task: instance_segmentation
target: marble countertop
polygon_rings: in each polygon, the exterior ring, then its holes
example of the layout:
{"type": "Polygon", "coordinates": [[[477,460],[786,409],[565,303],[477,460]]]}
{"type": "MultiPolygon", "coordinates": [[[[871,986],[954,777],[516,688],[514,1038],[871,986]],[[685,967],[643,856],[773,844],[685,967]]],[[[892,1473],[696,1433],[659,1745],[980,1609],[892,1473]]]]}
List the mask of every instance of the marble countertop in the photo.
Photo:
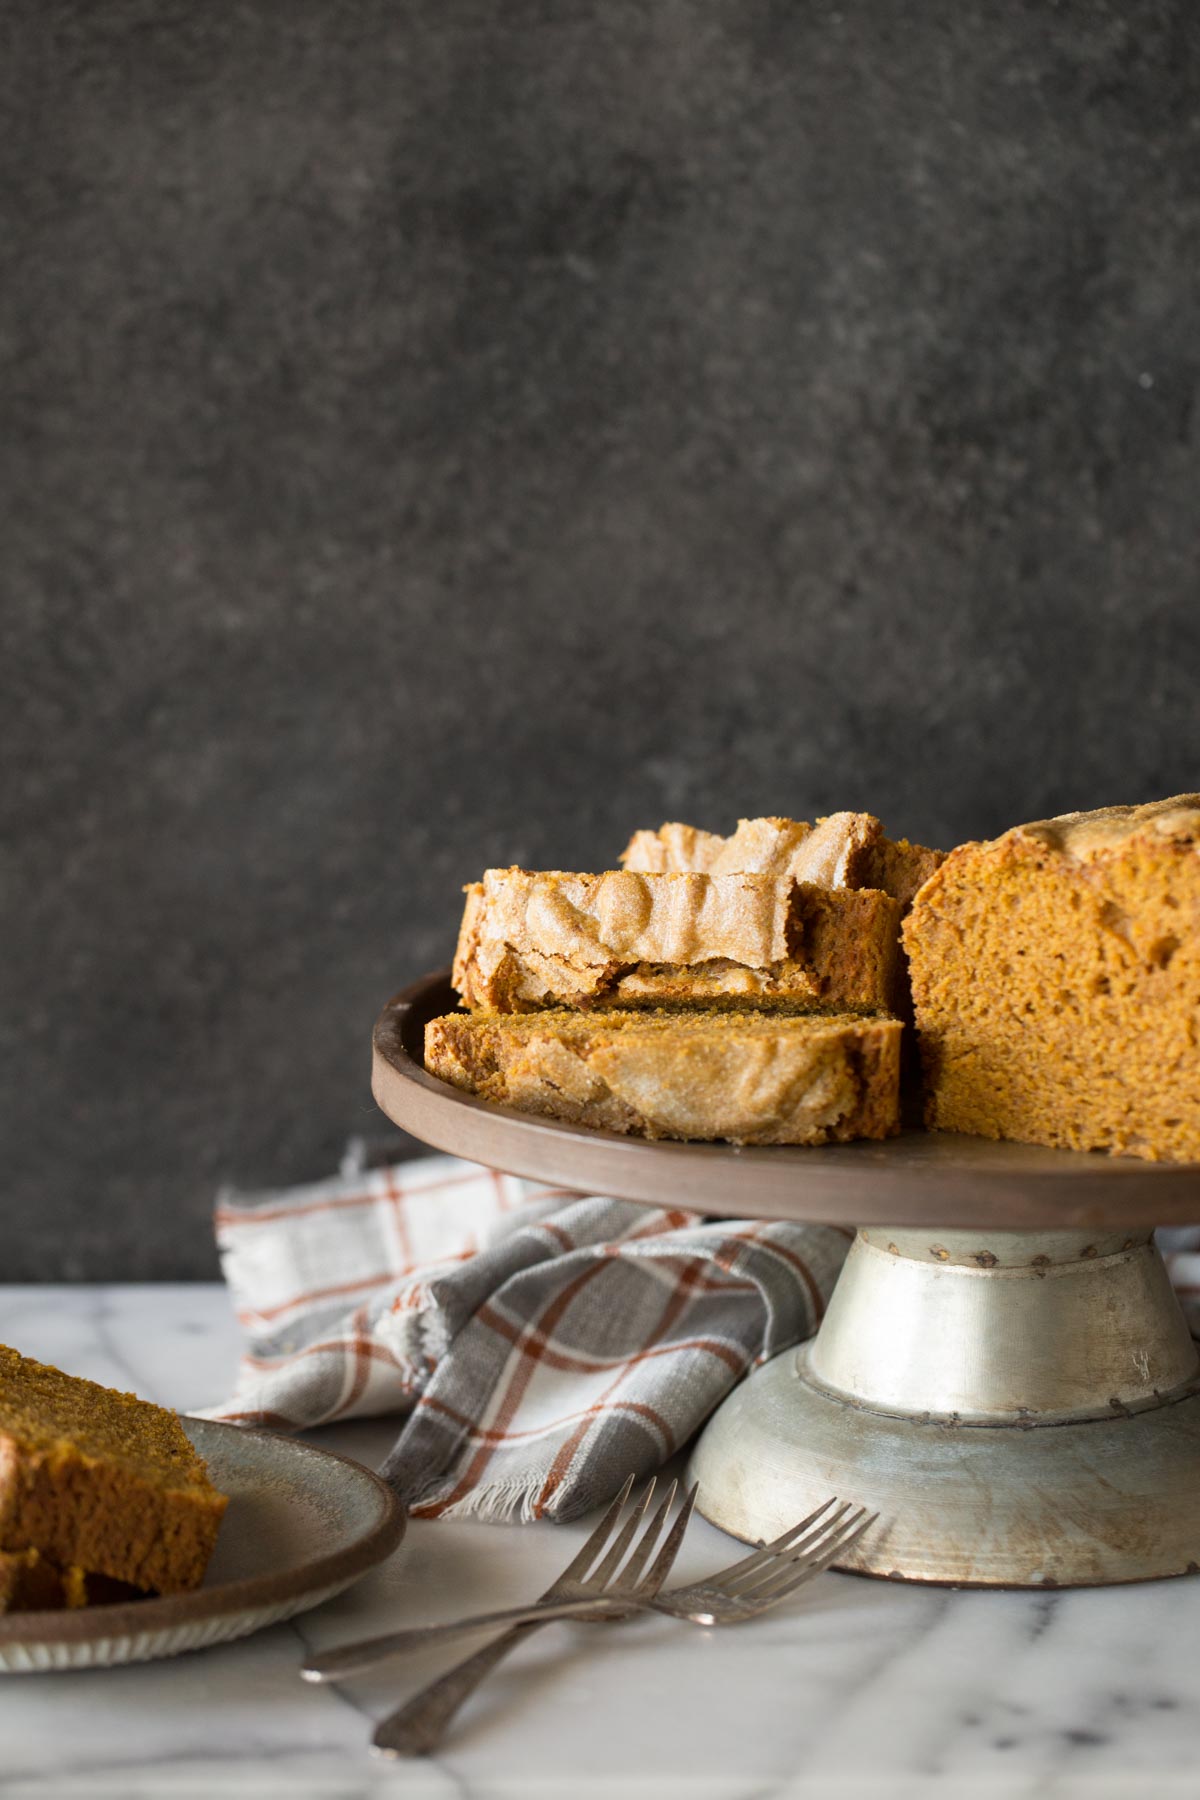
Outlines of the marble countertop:
{"type": "MultiPolygon", "coordinates": [[[[618,1628],[549,1626],[509,1659],[473,1700],[438,1760],[392,1765],[368,1755],[371,1722],[464,1651],[450,1647],[341,1688],[310,1688],[296,1676],[302,1653],[404,1622],[419,1622],[534,1595],[566,1561],[586,1529],[416,1522],[392,1562],[320,1610],[236,1644],[129,1669],[0,1680],[0,1793],[7,1797],[287,1796],[287,1800],[348,1800],[393,1793],[417,1800],[619,1796],[621,1800],[906,1800],[1088,1795],[1088,1800],[1200,1796],[1200,1582],[1187,1580],[1120,1589],[1028,1594],[945,1591],[827,1574],[770,1617],[743,1628],[710,1633],[657,1618],[618,1628]]],[[[238,1340],[224,1291],[217,1286],[0,1287],[0,1339],[63,1367],[185,1409],[216,1401],[230,1387],[238,1340]]],[[[389,1439],[388,1425],[368,1422],[313,1434],[334,1449],[377,1463],[389,1439]]],[[[697,1575],[730,1559],[731,1540],[697,1520],[676,1570],[697,1575]]]]}

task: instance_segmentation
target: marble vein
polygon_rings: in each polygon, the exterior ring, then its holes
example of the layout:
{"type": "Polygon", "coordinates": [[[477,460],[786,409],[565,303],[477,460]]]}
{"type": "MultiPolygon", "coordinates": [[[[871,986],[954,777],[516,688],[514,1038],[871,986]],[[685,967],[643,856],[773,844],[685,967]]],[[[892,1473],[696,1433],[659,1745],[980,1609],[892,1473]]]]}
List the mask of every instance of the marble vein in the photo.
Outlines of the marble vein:
{"type": "MultiPolygon", "coordinates": [[[[222,1649],[113,1672],[0,1680],[3,1800],[63,1795],[144,1800],[226,1795],[258,1800],[360,1800],[403,1793],[405,1800],[735,1800],[1100,1800],[1195,1800],[1200,1786],[1200,1582],[1046,1594],[956,1592],[829,1576],[753,1627],[708,1634],[657,1618],[618,1628],[550,1627],[525,1644],[475,1696],[441,1757],[416,1764],[382,1764],[367,1752],[373,1723],[456,1658],[459,1648],[409,1659],[335,1691],[314,1690],[297,1679],[301,1654],[399,1623],[517,1599],[541,1589],[585,1527],[520,1529],[418,1521],[390,1564],[317,1612],[222,1649]]],[[[237,1359],[237,1331],[220,1287],[0,1288],[0,1336],[47,1360],[185,1407],[201,1404],[227,1383],[237,1359]]],[[[387,1422],[359,1422],[315,1434],[330,1447],[377,1462],[393,1435],[387,1422]]],[[[683,1550],[681,1578],[729,1560],[729,1541],[699,1521],[683,1550]]]]}

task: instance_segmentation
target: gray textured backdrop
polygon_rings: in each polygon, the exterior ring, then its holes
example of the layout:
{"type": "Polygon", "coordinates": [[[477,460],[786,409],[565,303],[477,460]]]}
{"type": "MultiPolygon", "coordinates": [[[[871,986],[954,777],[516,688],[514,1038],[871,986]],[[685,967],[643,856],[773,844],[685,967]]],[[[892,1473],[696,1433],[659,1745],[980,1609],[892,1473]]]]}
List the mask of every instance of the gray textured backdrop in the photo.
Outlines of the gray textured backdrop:
{"type": "Polygon", "coordinates": [[[569,5],[550,0],[246,0],[234,5],[47,0],[5,8],[3,182],[4,664],[3,1278],[209,1274],[209,1204],[220,1180],[283,1181],[328,1171],[348,1134],[374,1128],[366,1076],[371,1018],[391,988],[449,955],[462,882],[491,862],[593,867],[611,860],[631,827],[678,816],[725,828],[741,813],[870,807],[894,830],[944,844],[1051,811],[1200,787],[1197,386],[1200,351],[1200,13],[1193,4],[931,0],[917,7],[745,0],[569,5]]]}

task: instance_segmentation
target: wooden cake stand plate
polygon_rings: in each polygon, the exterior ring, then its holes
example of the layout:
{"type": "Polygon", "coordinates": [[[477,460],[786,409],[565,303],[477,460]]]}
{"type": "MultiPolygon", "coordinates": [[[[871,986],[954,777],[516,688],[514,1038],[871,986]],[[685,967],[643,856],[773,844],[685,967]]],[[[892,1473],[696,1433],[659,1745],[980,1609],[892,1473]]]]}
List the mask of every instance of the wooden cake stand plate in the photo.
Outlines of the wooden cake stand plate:
{"type": "Polygon", "coordinates": [[[1159,1164],[913,1130],[886,1142],[789,1149],[646,1141],[545,1120],[493,1105],[428,1075],[422,1062],[424,1023],[458,1004],[445,970],[411,986],[387,1005],[375,1026],[373,1092],[395,1124],[432,1146],[517,1175],[583,1192],[711,1214],[854,1226],[857,1234],[817,1337],[753,1372],[718,1409],[692,1451],[702,1513],[748,1542],[773,1537],[832,1494],[880,1512],[880,1521],[838,1566],[890,1578],[978,1585],[1085,1585],[1200,1573],[1200,1361],[1151,1234],[1156,1224],[1200,1222],[1200,1165],[1159,1164]]]}

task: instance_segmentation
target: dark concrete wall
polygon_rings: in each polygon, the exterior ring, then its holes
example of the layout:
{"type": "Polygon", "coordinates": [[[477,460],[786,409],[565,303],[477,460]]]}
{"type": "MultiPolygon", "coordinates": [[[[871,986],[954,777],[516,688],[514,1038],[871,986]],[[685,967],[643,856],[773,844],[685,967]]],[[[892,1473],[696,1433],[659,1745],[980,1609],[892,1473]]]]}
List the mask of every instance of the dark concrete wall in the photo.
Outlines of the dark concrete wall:
{"type": "Polygon", "coordinates": [[[1200,357],[1200,15],[1189,0],[933,0],[916,7],[739,0],[571,5],[552,0],[295,0],[42,2],[6,9],[3,356],[4,765],[3,1278],[210,1274],[210,1199],[219,1180],[284,1181],[328,1171],[348,1133],[374,1128],[366,1078],[370,1021],[388,991],[449,955],[463,883],[490,862],[592,867],[610,862],[631,827],[677,817],[728,828],[739,813],[871,808],[895,831],[946,844],[1053,811],[1200,787],[1197,386],[1200,357]]]}

